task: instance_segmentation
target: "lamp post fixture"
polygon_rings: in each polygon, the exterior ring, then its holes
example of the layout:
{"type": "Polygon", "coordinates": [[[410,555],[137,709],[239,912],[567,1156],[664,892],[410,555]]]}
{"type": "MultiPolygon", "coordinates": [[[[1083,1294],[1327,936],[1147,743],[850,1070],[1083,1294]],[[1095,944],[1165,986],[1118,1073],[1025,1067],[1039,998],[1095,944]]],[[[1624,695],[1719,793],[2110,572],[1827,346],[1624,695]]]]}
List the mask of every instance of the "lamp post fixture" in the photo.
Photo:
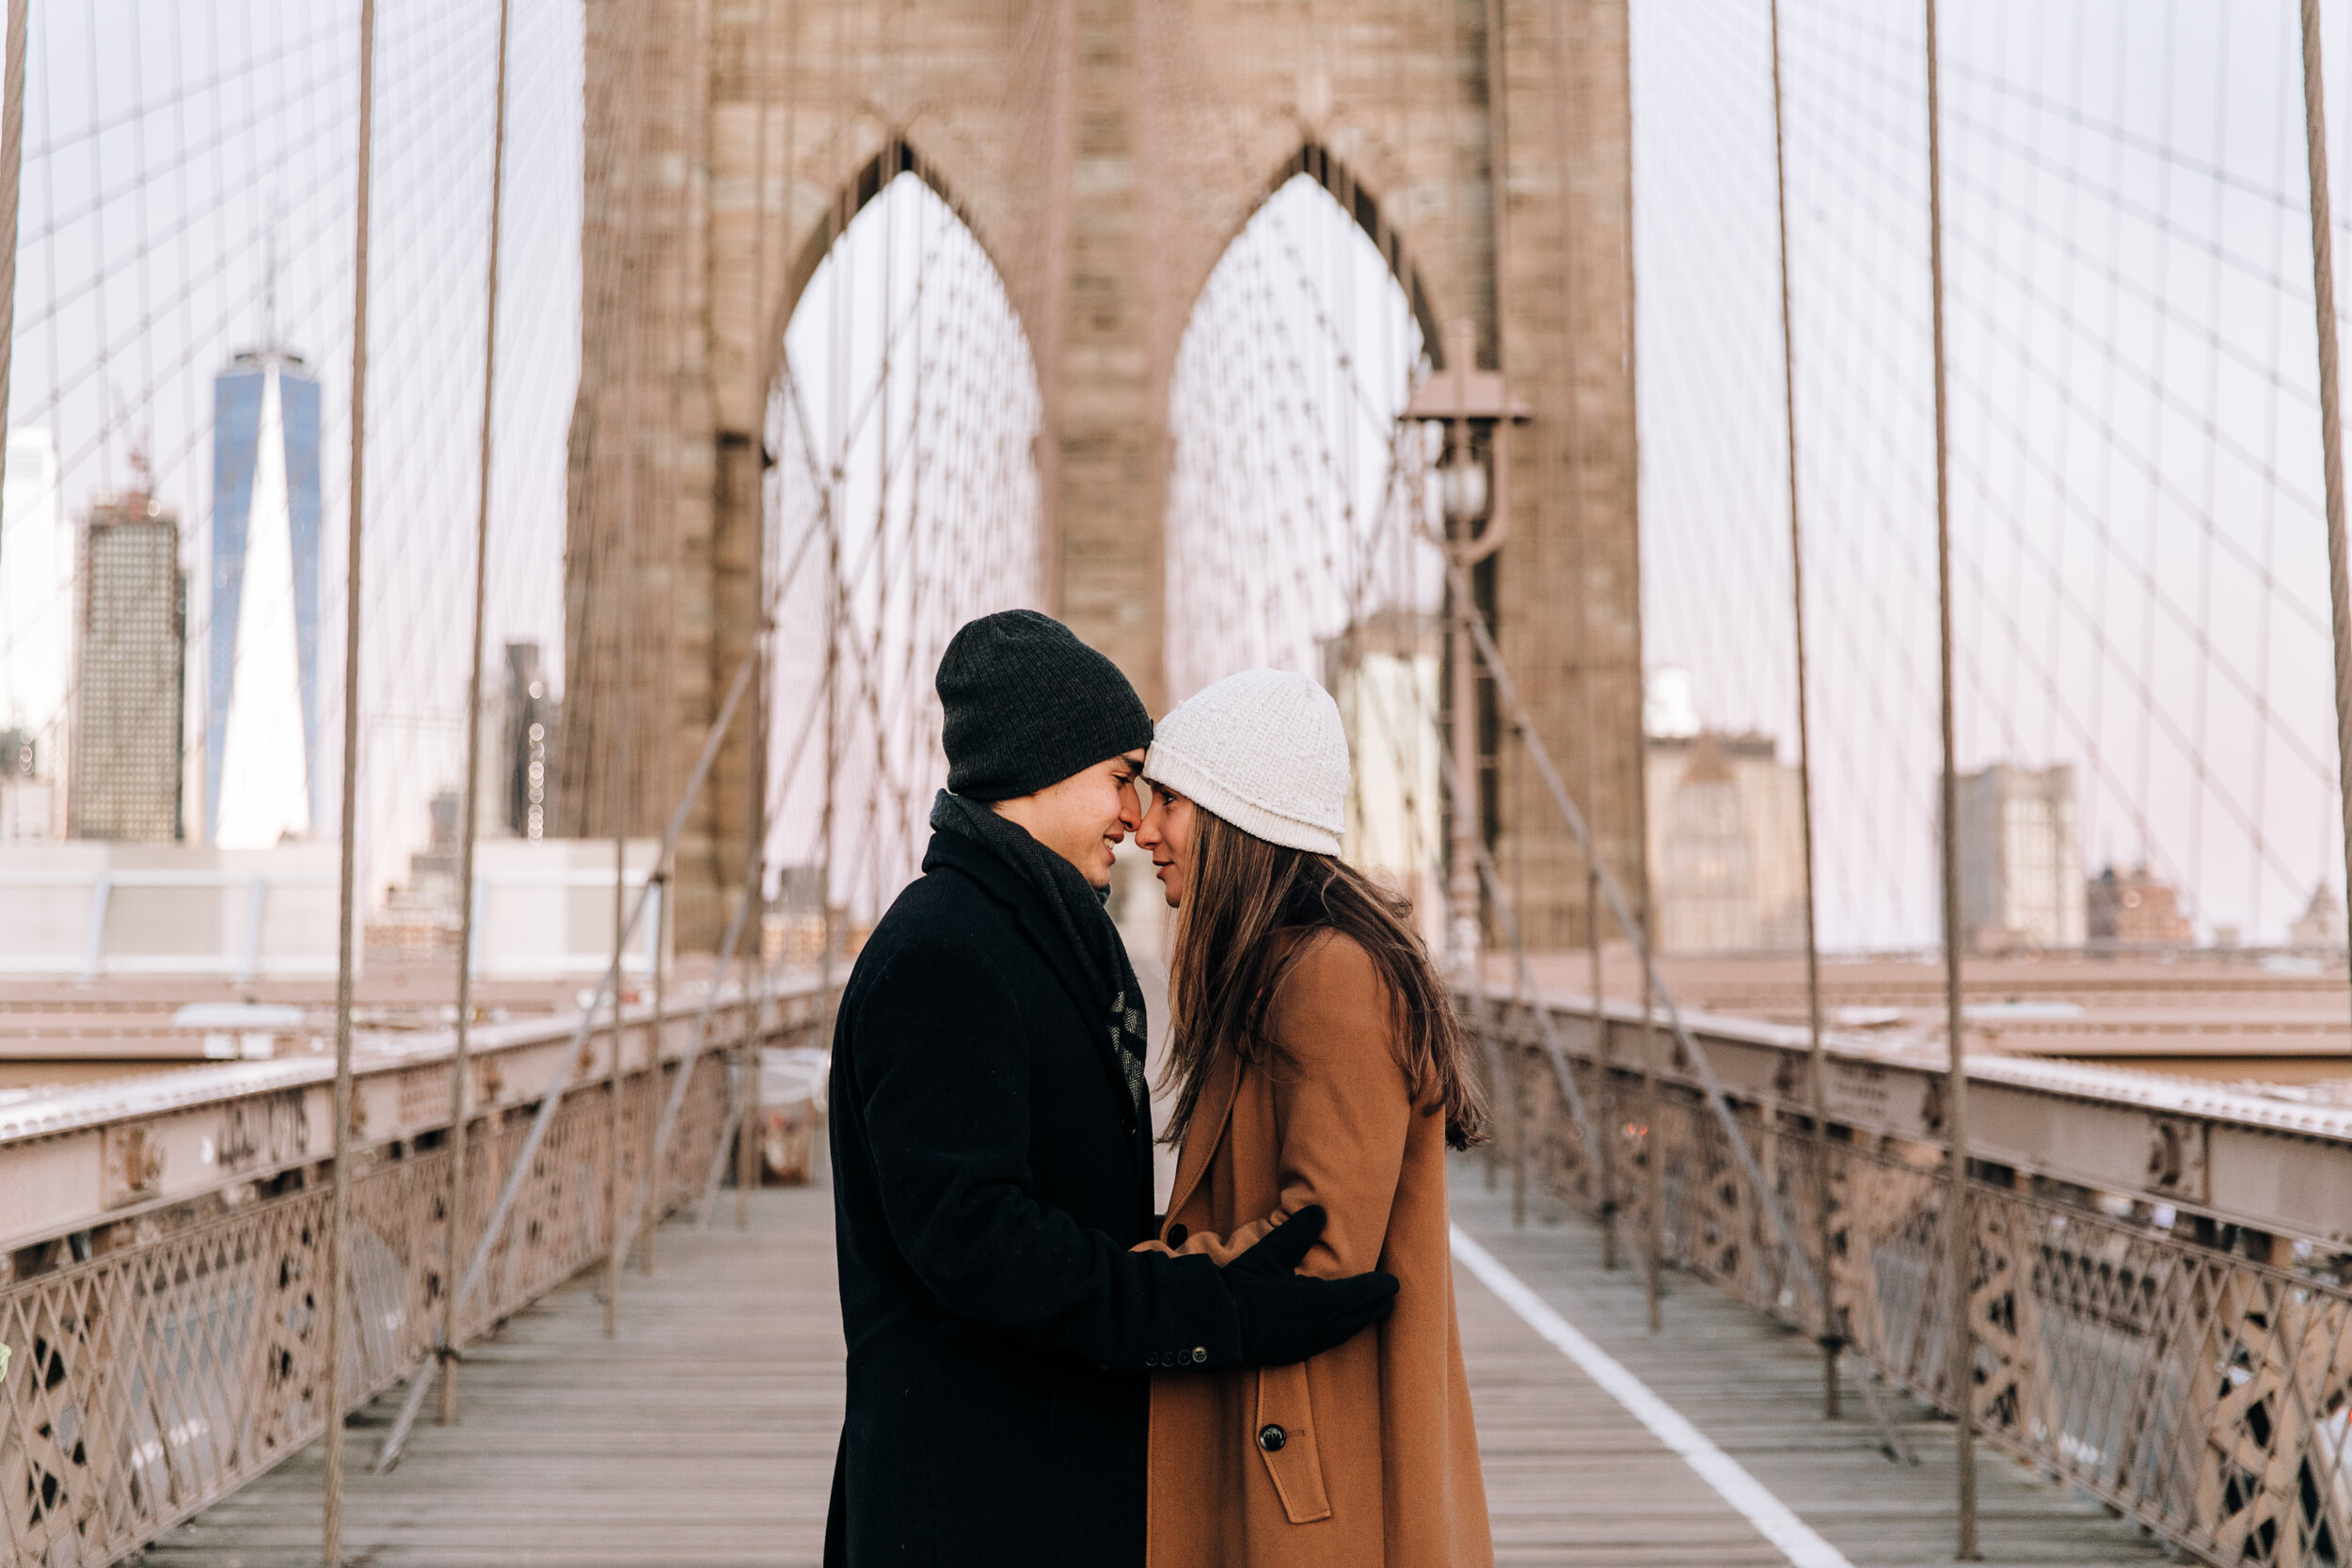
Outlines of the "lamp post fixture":
{"type": "Polygon", "coordinates": [[[1450,743],[1461,789],[1452,815],[1448,862],[1448,962],[1459,984],[1475,985],[1481,935],[1478,858],[1481,823],[1472,626],[1478,609],[1459,584],[1469,584],[1470,569],[1495,553],[1508,537],[1506,437],[1510,425],[1529,418],[1525,405],[1509,396],[1501,372],[1475,369],[1477,328],[1470,319],[1457,319],[1447,333],[1446,369],[1429,377],[1398,417],[1402,421],[1443,423],[1446,448],[1438,470],[1443,532],[1429,535],[1459,574],[1449,571],[1450,743]]]}

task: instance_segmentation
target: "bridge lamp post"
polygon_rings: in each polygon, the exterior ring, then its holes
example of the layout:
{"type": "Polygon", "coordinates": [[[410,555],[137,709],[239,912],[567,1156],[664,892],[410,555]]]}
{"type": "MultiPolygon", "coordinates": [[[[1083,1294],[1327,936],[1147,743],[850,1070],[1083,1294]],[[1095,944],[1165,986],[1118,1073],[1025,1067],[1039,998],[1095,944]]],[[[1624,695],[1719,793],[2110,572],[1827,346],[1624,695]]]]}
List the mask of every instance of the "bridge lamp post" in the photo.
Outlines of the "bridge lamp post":
{"type": "MultiPolygon", "coordinates": [[[[1476,324],[1460,318],[1447,332],[1446,365],[1417,390],[1399,416],[1400,422],[1443,425],[1445,446],[1438,470],[1442,533],[1424,531],[1460,575],[1448,580],[1469,584],[1472,568],[1494,554],[1509,536],[1507,436],[1511,424],[1527,420],[1527,406],[1509,396],[1502,372],[1476,369],[1476,324]]],[[[1467,594],[1449,588],[1450,745],[1460,789],[1451,819],[1448,860],[1448,960],[1460,984],[1476,984],[1481,934],[1478,855],[1482,822],[1475,681],[1475,653],[1471,628],[1479,609],[1467,594]]]]}

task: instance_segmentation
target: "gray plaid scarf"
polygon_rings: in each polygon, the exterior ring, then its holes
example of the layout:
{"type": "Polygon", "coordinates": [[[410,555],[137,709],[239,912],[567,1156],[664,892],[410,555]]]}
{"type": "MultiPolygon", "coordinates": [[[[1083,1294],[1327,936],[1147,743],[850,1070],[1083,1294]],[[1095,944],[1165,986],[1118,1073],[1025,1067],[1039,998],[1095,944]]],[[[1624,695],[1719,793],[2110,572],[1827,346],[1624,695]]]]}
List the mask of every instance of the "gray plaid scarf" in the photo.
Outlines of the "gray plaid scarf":
{"type": "Polygon", "coordinates": [[[1150,1099],[1146,1072],[1148,1036],[1144,997],[1119,932],[1106,911],[1107,890],[1095,889],[1066,858],[1043,847],[1022,827],[997,815],[985,804],[942,790],[937,795],[930,820],[931,828],[980,842],[1019,873],[1041,895],[1070,945],[1107,995],[1104,1018],[1140,1125],[1150,1126],[1150,1099]]]}

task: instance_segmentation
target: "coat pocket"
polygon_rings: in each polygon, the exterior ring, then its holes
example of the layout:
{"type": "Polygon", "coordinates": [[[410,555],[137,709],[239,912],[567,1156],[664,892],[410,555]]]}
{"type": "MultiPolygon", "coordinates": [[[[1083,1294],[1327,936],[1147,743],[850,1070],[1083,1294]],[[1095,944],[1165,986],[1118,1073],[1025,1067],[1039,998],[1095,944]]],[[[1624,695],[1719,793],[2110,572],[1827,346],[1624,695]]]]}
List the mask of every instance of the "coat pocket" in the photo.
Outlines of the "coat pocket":
{"type": "Polygon", "coordinates": [[[1256,1423],[1251,1435],[1290,1522],[1300,1525],[1329,1518],[1332,1512],[1326,1489],[1306,1365],[1301,1364],[1259,1369],[1256,1423]]]}

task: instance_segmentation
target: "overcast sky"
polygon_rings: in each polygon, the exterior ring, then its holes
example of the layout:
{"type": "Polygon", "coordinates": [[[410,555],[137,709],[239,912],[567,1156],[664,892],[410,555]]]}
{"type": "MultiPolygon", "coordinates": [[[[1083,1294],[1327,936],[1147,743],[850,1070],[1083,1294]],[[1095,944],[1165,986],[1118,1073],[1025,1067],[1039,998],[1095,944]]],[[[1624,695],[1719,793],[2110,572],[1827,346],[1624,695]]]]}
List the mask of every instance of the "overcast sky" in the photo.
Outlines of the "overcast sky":
{"type": "MultiPolygon", "coordinates": [[[[2148,861],[2181,882],[2199,919],[2277,939],[2324,875],[2342,889],[2307,211],[2295,6],[2287,0],[2151,6],[1988,0],[1944,8],[1948,359],[1962,764],[2072,765],[2090,863],[2148,861]]],[[[1921,8],[1863,0],[1791,0],[1784,8],[1795,350],[1827,941],[1872,946],[1933,940],[1936,696],[1934,504],[1921,8]]],[[[1692,669],[1700,710],[1714,723],[1795,739],[1768,13],[1744,0],[1678,0],[1635,6],[1636,199],[1647,657],[1692,669]]]]}
{"type": "MultiPolygon", "coordinates": [[[[1946,8],[1947,259],[1963,761],[2072,765],[2091,862],[2147,859],[2183,882],[2201,919],[2277,937],[2323,875],[2341,884],[2294,0],[2180,0],[2174,5],[1979,0],[1946,8]]],[[[135,438],[199,551],[210,484],[210,376],[259,337],[274,233],[278,333],[326,382],[326,533],[340,542],[346,487],[356,8],[287,0],[38,0],[34,13],[12,425],[48,427],[62,455],[67,507],[125,483],[135,438]]],[[[1919,8],[1906,0],[1788,0],[1790,230],[1828,940],[1842,946],[1918,943],[1933,937],[1934,621],[1923,89],[1919,8]]],[[[1650,662],[1687,666],[1708,720],[1794,740],[1770,83],[1764,0],[1632,0],[1645,632],[1650,662]]],[[[494,7],[442,0],[382,0],[367,564],[371,891],[398,876],[432,789],[454,779],[474,483],[494,7]]],[[[580,37],[572,0],[517,0],[490,635],[538,638],[560,668],[564,457],[578,341],[580,37]]]]}

